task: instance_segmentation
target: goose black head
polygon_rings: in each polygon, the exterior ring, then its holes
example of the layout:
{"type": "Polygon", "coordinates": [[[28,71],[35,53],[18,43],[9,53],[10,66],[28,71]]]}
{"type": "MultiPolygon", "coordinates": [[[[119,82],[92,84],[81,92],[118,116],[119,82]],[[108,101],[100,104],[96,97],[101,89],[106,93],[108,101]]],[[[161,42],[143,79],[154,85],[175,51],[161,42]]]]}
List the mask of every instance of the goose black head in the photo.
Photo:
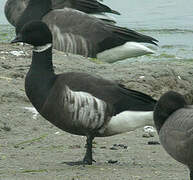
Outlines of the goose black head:
{"type": "Polygon", "coordinates": [[[51,32],[48,27],[44,22],[40,21],[32,21],[30,22],[25,24],[20,32],[12,42],[13,43],[21,42],[29,44],[35,46],[43,46],[49,43],[52,43],[52,36],[51,32]]]}
{"type": "Polygon", "coordinates": [[[187,104],[183,96],[180,94],[176,92],[172,91],[168,91],[163,95],[161,97],[157,103],[154,110],[154,120],[156,128],[158,131],[159,132],[162,126],[166,120],[171,114],[177,110],[186,106],[187,104]]]}

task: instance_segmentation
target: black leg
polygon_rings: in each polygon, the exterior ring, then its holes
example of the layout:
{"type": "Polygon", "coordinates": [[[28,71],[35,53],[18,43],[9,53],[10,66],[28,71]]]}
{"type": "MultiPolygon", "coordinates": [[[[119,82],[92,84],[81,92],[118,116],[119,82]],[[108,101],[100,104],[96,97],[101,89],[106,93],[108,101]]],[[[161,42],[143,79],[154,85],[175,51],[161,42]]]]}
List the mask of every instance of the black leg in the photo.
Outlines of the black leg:
{"type": "Polygon", "coordinates": [[[193,171],[190,170],[190,180],[193,180],[193,171]]]}
{"type": "Polygon", "coordinates": [[[92,161],[94,161],[92,157],[92,142],[94,138],[93,136],[89,135],[88,134],[87,139],[86,143],[87,141],[86,148],[87,148],[86,151],[85,158],[84,156],[83,163],[86,164],[91,165],[92,163],[92,161]]]}

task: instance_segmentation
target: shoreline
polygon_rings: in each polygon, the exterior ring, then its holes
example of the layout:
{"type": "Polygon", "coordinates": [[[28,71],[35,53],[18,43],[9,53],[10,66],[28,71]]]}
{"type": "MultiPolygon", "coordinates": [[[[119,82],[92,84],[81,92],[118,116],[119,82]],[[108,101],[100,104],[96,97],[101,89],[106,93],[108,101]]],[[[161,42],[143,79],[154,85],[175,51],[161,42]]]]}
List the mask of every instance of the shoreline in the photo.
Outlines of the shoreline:
{"type": "MultiPolygon", "coordinates": [[[[191,97],[190,98],[189,103],[193,102],[193,86],[192,88],[193,80],[193,61],[174,60],[176,61],[168,60],[162,61],[148,60],[148,56],[144,57],[148,61],[144,60],[128,61],[124,63],[123,62],[110,64],[101,62],[97,60],[87,59],[81,56],[75,55],[69,55],[59,51],[53,49],[53,64],[54,64],[56,73],[59,73],[71,71],[76,71],[85,72],[101,76],[110,80],[113,80],[123,84],[128,88],[141,91],[145,93],[149,94],[155,98],[159,98],[161,94],[169,90],[173,90],[191,97]]],[[[19,66],[17,65],[24,66],[23,68],[19,73],[24,77],[26,73],[31,62],[31,52],[32,48],[27,45],[22,46],[17,44],[16,45],[5,43],[0,43],[0,65],[4,64],[4,66],[8,65],[10,70],[14,70],[14,65],[19,66]],[[15,51],[19,51],[21,53],[14,52],[15,51]]],[[[11,75],[7,75],[8,78],[12,78],[11,75]]],[[[4,69],[3,68],[1,74],[2,74],[4,69]]]]}

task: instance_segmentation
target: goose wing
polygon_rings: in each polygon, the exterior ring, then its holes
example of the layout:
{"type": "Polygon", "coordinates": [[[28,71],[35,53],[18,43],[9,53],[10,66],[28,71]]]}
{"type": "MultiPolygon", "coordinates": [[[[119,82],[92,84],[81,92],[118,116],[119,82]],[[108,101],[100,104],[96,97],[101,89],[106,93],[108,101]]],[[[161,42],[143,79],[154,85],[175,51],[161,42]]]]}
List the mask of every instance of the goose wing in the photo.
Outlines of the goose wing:
{"type": "Polygon", "coordinates": [[[187,160],[191,157],[188,157],[188,155],[192,149],[190,149],[190,142],[192,147],[193,139],[187,139],[186,133],[182,131],[177,130],[172,128],[164,128],[163,130],[162,128],[159,134],[160,141],[167,153],[171,155],[173,158],[182,163],[186,164],[187,160]]]}
{"type": "MultiPolygon", "coordinates": [[[[96,0],[52,0],[52,9],[61,9],[67,7],[68,7],[82,11],[86,13],[106,13],[104,12],[120,15],[120,13],[116,11],[101,3],[100,3],[96,0]]],[[[16,24],[19,18],[23,12],[26,8],[29,2],[29,0],[7,0],[7,1],[4,8],[4,12],[6,17],[10,24],[11,24],[14,26],[16,26],[16,24]]]]}
{"type": "Polygon", "coordinates": [[[111,13],[115,14],[120,15],[120,13],[101,3],[96,0],[52,0],[53,8],[54,9],[59,9],[67,7],[79,10],[80,11],[87,13],[111,13]]]}
{"type": "Polygon", "coordinates": [[[118,114],[123,111],[131,110],[138,111],[152,111],[156,102],[149,96],[142,93],[124,88],[123,86],[110,81],[106,80],[84,73],[65,73],[57,76],[53,87],[51,91],[40,112],[46,119],[50,121],[56,126],[68,132],[79,135],[84,135],[90,133],[101,136],[104,132],[112,116],[118,114]]]}
{"type": "Polygon", "coordinates": [[[26,1],[19,0],[15,1],[17,0],[7,0],[4,8],[4,13],[7,19],[11,25],[16,26],[16,24],[19,18],[23,12],[24,10],[27,6],[27,5],[26,1]]]}
{"type": "Polygon", "coordinates": [[[151,97],[143,93],[125,88],[124,86],[108,80],[103,79],[100,77],[92,76],[88,74],[84,73],[75,73],[71,72],[73,73],[66,73],[62,75],[58,76],[58,78],[59,82],[64,84],[65,83],[72,91],[81,92],[85,92],[103,101],[108,104],[112,105],[114,109],[114,115],[126,110],[141,111],[152,111],[154,108],[156,101],[151,97]]]}
{"type": "Polygon", "coordinates": [[[160,140],[162,144],[165,149],[173,158],[182,163],[187,164],[187,162],[192,162],[193,160],[192,154],[193,134],[193,108],[182,108],[173,113],[166,121],[161,129],[159,134],[160,140]]]}
{"type": "Polygon", "coordinates": [[[84,52],[88,52],[88,54],[82,54],[83,55],[92,57],[96,57],[96,54],[105,50],[122,45],[128,41],[141,42],[145,42],[153,44],[157,41],[153,38],[136,32],[131,30],[106,23],[96,18],[90,16],[84,13],[68,8],[64,8],[66,9],[52,11],[45,16],[44,16],[43,20],[49,27],[53,33],[53,37],[55,41],[55,44],[60,44],[60,49],[54,46],[56,49],[73,53],[81,54],[75,51],[77,47],[82,48],[84,52]],[[73,48],[69,48],[68,41],[75,46],[73,48]]]}

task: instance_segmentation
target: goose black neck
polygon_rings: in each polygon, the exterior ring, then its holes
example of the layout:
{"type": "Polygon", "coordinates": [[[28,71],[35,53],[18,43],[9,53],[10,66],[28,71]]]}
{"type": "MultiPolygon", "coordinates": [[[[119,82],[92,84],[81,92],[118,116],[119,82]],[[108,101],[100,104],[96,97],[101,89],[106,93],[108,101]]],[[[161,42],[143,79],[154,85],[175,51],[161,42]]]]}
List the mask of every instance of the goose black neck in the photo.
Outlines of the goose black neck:
{"type": "Polygon", "coordinates": [[[28,22],[37,20],[41,20],[43,16],[47,14],[52,9],[52,5],[51,0],[30,0],[28,5],[26,9],[24,10],[19,19],[16,25],[16,34],[18,34],[22,28],[24,24],[26,24],[28,22]]]}
{"type": "Polygon", "coordinates": [[[193,180],[193,170],[190,170],[190,180],[193,180]]]}
{"type": "Polygon", "coordinates": [[[52,49],[51,47],[42,52],[37,52],[33,51],[33,54],[31,66],[26,76],[25,83],[25,90],[27,95],[31,102],[38,111],[40,112],[49,94],[50,90],[55,82],[56,76],[53,69],[52,58],[52,49]]]}
{"type": "Polygon", "coordinates": [[[52,47],[49,48],[41,52],[33,51],[32,60],[31,68],[37,71],[43,71],[54,72],[52,60],[52,47]]]}
{"type": "Polygon", "coordinates": [[[155,126],[157,130],[158,134],[159,134],[160,131],[167,118],[170,117],[168,116],[170,115],[165,112],[159,109],[160,108],[156,106],[154,110],[154,115],[153,115],[155,126]]]}

